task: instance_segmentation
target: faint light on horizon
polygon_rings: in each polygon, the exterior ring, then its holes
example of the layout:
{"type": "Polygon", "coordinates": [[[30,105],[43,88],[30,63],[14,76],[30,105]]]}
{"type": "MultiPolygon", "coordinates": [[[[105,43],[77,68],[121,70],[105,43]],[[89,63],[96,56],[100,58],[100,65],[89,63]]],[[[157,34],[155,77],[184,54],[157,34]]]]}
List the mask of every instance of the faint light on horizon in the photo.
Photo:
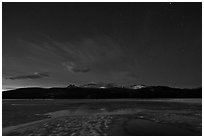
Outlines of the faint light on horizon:
{"type": "Polygon", "coordinates": [[[2,91],[14,90],[17,89],[22,88],[35,87],[40,87],[38,86],[6,86],[8,87],[1,86],[5,88],[2,88],[2,91]]]}

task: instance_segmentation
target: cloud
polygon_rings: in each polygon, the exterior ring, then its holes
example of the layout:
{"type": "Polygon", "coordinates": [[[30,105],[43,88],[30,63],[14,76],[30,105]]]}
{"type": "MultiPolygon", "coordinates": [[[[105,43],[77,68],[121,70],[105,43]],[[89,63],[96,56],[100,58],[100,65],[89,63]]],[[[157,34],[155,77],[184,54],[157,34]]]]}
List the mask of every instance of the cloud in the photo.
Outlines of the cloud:
{"type": "Polygon", "coordinates": [[[112,38],[107,36],[97,36],[99,37],[83,38],[73,40],[59,41],[55,39],[49,38],[42,39],[38,42],[33,42],[24,40],[20,41],[22,45],[26,45],[30,53],[27,57],[27,60],[32,60],[39,63],[43,62],[50,65],[55,66],[61,64],[63,68],[66,68],[70,72],[75,73],[80,72],[85,73],[94,70],[93,74],[94,73],[103,73],[120,71],[126,69],[132,60],[133,59],[129,60],[128,56],[125,53],[126,49],[118,43],[112,38]]]}
{"type": "Polygon", "coordinates": [[[73,73],[74,72],[80,72],[85,73],[90,71],[90,68],[89,68],[85,66],[76,65],[76,63],[72,62],[65,62],[67,63],[62,63],[69,71],[73,73]]]}
{"type": "Polygon", "coordinates": [[[47,77],[48,77],[50,76],[46,73],[42,73],[36,72],[34,74],[30,75],[24,75],[16,76],[6,77],[5,79],[17,80],[18,79],[39,79],[47,77]]]}

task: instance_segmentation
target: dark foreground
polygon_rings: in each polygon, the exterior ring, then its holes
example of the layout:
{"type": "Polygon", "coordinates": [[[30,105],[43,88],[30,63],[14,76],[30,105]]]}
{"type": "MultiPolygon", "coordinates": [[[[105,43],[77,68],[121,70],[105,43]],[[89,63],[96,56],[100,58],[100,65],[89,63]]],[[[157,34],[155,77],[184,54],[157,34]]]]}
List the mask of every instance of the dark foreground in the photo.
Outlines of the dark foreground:
{"type": "Polygon", "coordinates": [[[106,100],[100,99],[72,100],[68,99],[54,100],[7,100],[5,99],[2,106],[3,110],[3,135],[25,136],[34,135],[34,136],[41,135],[48,136],[46,135],[56,136],[54,135],[63,136],[65,135],[70,136],[99,136],[109,135],[116,136],[187,136],[202,135],[202,99],[154,99],[150,100],[140,99],[112,99],[106,100]]]}

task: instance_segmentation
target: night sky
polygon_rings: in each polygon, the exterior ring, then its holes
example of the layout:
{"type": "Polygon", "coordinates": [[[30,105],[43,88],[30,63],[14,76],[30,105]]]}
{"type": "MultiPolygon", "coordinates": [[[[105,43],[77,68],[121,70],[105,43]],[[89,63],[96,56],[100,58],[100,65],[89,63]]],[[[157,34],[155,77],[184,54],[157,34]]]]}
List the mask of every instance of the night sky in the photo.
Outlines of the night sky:
{"type": "Polygon", "coordinates": [[[185,87],[189,88],[200,87],[202,84],[202,3],[155,3],[63,3],[12,3],[4,3],[2,8],[3,14],[2,65],[3,89],[11,89],[21,87],[39,86],[41,87],[66,86],[70,84],[84,84],[92,82],[96,82],[113,83],[121,85],[145,84],[146,85],[162,85],[176,87],[185,87]]]}

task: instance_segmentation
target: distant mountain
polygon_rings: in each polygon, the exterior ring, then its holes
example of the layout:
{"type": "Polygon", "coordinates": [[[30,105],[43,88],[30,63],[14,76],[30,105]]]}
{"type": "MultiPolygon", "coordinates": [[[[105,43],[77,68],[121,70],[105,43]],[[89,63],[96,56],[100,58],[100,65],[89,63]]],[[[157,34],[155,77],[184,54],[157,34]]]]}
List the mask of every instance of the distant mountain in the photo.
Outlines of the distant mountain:
{"type": "Polygon", "coordinates": [[[96,84],[89,84],[81,86],[69,85],[68,87],[64,88],[55,87],[53,88],[21,88],[19,89],[6,91],[2,92],[2,98],[5,99],[105,99],[124,98],[202,98],[202,88],[192,89],[184,89],[174,88],[163,86],[134,86],[125,88],[120,86],[110,85],[106,84],[102,85],[96,84]]]}
{"type": "Polygon", "coordinates": [[[113,88],[120,87],[113,83],[100,83],[92,82],[90,83],[79,86],[82,88],[99,88],[103,89],[108,88],[113,88]]]}
{"type": "Polygon", "coordinates": [[[128,88],[135,89],[139,89],[147,87],[146,85],[133,85],[128,88]]]}
{"type": "Polygon", "coordinates": [[[71,84],[66,87],[67,88],[75,88],[80,87],[74,84],[71,84]]]}

